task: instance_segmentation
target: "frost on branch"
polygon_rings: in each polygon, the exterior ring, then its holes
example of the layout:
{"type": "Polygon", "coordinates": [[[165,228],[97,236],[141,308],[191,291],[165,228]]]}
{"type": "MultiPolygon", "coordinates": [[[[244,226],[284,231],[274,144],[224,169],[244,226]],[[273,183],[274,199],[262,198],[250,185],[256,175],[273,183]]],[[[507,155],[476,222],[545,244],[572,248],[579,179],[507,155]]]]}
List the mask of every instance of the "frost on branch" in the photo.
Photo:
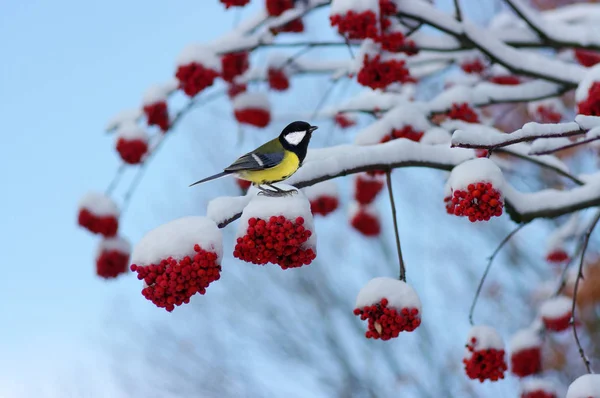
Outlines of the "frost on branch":
{"type": "Polygon", "coordinates": [[[566,330],[570,327],[570,320],[572,316],[572,300],[565,296],[557,296],[546,301],[539,307],[539,314],[547,330],[558,332],[566,330]]]}
{"type": "Polygon", "coordinates": [[[521,391],[520,398],[558,398],[558,391],[554,383],[548,380],[537,378],[531,378],[522,381],[521,386],[521,391]]]}
{"type": "Polygon", "coordinates": [[[222,251],[222,239],[221,232],[213,221],[205,217],[192,216],[178,219],[162,225],[147,233],[135,247],[133,252],[131,270],[137,273],[137,278],[144,281],[142,293],[146,299],[151,301],[157,306],[171,312],[176,306],[189,303],[190,297],[198,293],[204,295],[209,284],[220,278],[222,251]]]}
{"type": "Polygon", "coordinates": [[[368,327],[365,336],[369,338],[386,340],[397,337],[402,331],[413,332],[421,324],[421,303],[419,297],[411,286],[400,280],[387,277],[379,277],[371,280],[360,291],[357,297],[354,314],[362,320],[368,320],[368,327]]]}
{"type": "Polygon", "coordinates": [[[454,215],[468,217],[471,222],[482,221],[487,221],[492,217],[497,217],[501,215],[504,203],[502,192],[504,184],[504,178],[500,169],[491,159],[481,158],[467,161],[457,166],[453,169],[446,185],[445,197],[447,212],[454,215]]]}
{"type": "Polygon", "coordinates": [[[121,237],[116,237],[112,238],[106,238],[101,241],[98,248],[96,259],[96,272],[98,276],[107,279],[115,278],[119,275],[127,272],[127,268],[129,264],[129,260],[131,252],[131,245],[127,240],[121,237]]]}
{"type": "Polygon", "coordinates": [[[357,202],[351,202],[349,206],[349,213],[350,223],[353,228],[365,236],[370,237],[378,236],[381,231],[380,216],[375,206],[371,205],[362,205],[357,202]]]}
{"type": "Polygon", "coordinates": [[[600,375],[596,374],[586,374],[581,376],[571,383],[568,389],[567,393],[566,398],[600,398],[600,375]]]}
{"type": "Polygon", "coordinates": [[[481,382],[486,380],[495,381],[504,378],[504,373],[507,369],[507,365],[505,361],[505,353],[503,340],[496,330],[488,326],[479,325],[473,327],[468,335],[465,354],[463,361],[467,376],[472,379],[477,379],[481,382]]]}
{"type": "Polygon", "coordinates": [[[511,339],[509,344],[510,352],[510,368],[512,373],[519,377],[524,377],[539,373],[542,369],[542,355],[541,351],[542,345],[542,341],[537,331],[530,329],[523,329],[515,333],[511,339]]]}
{"type": "Polygon", "coordinates": [[[308,199],[310,201],[311,211],[313,215],[320,215],[325,216],[337,209],[339,205],[339,199],[338,188],[336,182],[329,180],[307,187],[302,190],[304,194],[308,199]]]}
{"type": "Polygon", "coordinates": [[[579,84],[575,93],[575,97],[578,107],[578,113],[583,115],[600,116],[600,65],[596,65],[588,70],[585,76],[579,84]]]}
{"type": "Polygon", "coordinates": [[[221,72],[221,64],[220,60],[213,49],[199,44],[190,44],[182,51],[177,60],[177,65],[176,78],[178,79],[180,87],[188,96],[192,97],[213,84],[215,80],[221,72]]]}
{"type": "Polygon", "coordinates": [[[78,224],[95,234],[100,234],[106,237],[112,237],[116,235],[118,228],[118,224],[119,210],[116,204],[107,196],[103,194],[95,192],[90,192],[81,199],[79,205],[78,224]]]}
{"type": "Polygon", "coordinates": [[[132,165],[141,163],[149,148],[148,142],[149,138],[145,129],[138,125],[131,123],[126,123],[119,127],[116,134],[116,149],[121,158],[124,162],[132,165]]]}
{"type": "MultiPolygon", "coordinates": [[[[262,265],[270,263],[279,265],[282,269],[295,268],[310,264],[316,257],[316,236],[314,229],[310,203],[304,194],[300,192],[291,196],[273,197],[254,195],[255,189],[248,193],[251,198],[242,213],[237,234],[237,242],[233,253],[235,257],[247,262],[262,265]]],[[[276,185],[285,190],[293,189],[293,187],[282,184],[276,185]]]]}
{"type": "Polygon", "coordinates": [[[253,92],[246,92],[238,94],[232,101],[235,117],[239,123],[246,124],[261,128],[265,127],[270,123],[271,119],[270,103],[266,94],[253,92]]]}

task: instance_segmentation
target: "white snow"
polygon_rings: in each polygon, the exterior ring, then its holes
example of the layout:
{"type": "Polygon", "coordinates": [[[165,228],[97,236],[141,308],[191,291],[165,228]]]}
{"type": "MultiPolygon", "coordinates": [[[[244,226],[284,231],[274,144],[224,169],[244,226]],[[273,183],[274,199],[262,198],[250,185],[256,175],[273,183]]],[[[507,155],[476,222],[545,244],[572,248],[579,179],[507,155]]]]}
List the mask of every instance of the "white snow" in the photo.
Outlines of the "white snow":
{"type": "MultiPolygon", "coordinates": [[[[471,341],[473,337],[477,339],[474,345],[474,350],[476,351],[489,349],[504,350],[504,343],[501,337],[495,329],[489,326],[483,325],[477,325],[472,327],[468,335],[467,340],[467,344],[471,345],[471,341]]],[[[467,357],[470,357],[472,353],[467,350],[467,357]]]]}
{"type": "Polygon", "coordinates": [[[194,247],[197,243],[203,250],[216,253],[217,257],[217,263],[220,263],[223,253],[221,232],[213,220],[206,217],[196,216],[190,216],[174,220],[160,226],[148,232],[134,247],[131,263],[141,266],[160,263],[161,260],[171,257],[178,260],[195,254],[194,247]]]}
{"type": "Polygon", "coordinates": [[[80,200],[79,205],[79,209],[86,209],[92,213],[97,216],[113,216],[118,218],[120,212],[115,202],[111,198],[106,195],[102,193],[96,192],[89,192],[80,200]]]}
{"type": "Polygon", "coordinates": [[[505,181],[501,170],[493,161],[487,158],[477,158],[462,163],[453,169],[448,180],[445,194],[449,195],[455,190],[466,190],[469,184],[484,182],[492,182],[493,188],[502,191],[505,181]]]}
{"type": "Polygon", "coordinates": [[[420,141],[420,143],[427,145],[445,145],[449,146],[451,141],[451,134],[445,129],[438,127],[434,127],[425,131],[425,133],[420,141]]]}
{"type": "Polygon", "coordinates": [[[338,197],[338,188],[337,183],[333,180],[328,180],[302,189],[302,191],[309,200],[317,199],[323,197],[338,197]]]}
{"type": "Polygon", "coordinates": [[[253,92],[246,92],[238,94],[232,101],[234,110],[249,109],[262,109],[270,112],[270,103],[267,95],[263,93],[253,92]]]}
{"type": "Polygon", "coordinates": [[[523,142],[521,143],[514,144],[501,148],[504,152],[519,156],[524,158],[531,159],[536,162],[541,164],[550,166],[565,172],[569,172],[568,166],[560,159],[553,155],[536,155],[535,157],[530,155],[531,151],[531,145],[523,142]]]}
{"type": "Polygon", "coordinates": [[[128,255],[131,253],[131,245],[129,241],[122,237],[105,238],[101,240],[98,246],[97,255],[101,255],[104,251],[116,251],[123,254],[128,255]]]}
{"type": "Polygon", "coordinates": [[[370,10],[374,12],[377,18],[379,14],[379,4],[378,0],[331,0],[330,15],[339,15],[344,14],[349,11],[360,12],[366,11],[370,10]]]}
{"type": "Polygon", "coordinates": [[[576,115],[575,120],[575,121],[582,129],[587,130],[600,126],[600,117],[596,116],[582,115],[576,115]]]}
{"type": "Polygon", "coordinates": [[[123,110],[119,112],[110,119],[106,126],[106,131],[111,131],[115,129],[121,125],[125,123],[130,122],[134,123],[141,118],[143,114],[143,110],[140,108],[136,108],[134,109],[129,109],[123,110]]]}
{"type": "Polygon", "coordinates": [[[116,132],[115,141],[117,141],[121,138],[127,140],[139,140],[143,141],[147,143],[149,139],[149,137],[145,129],[137,124],[129,123],[125,123],[120,126],[116,132]]]}
{"type": "Polygon", "coordinates": [[[532,348],[537,348],[541,347],[542,343],[541,337],[535,330],[529,329],[523,329],[516,332],[511,338],[509,343],[510,351],[514,353],[515,352],[532,348]]]}
{"type": "MultiPolygon", "coordinates": [[[[287,219],[294,222],[297,217],[301,217],[305,220],[303,226],[308,230],[312,231],[312,235],[304,245],[304,248],[316,248],[316,234],[314,226],[310,203],[306,196],[300,190],[298,193],[287,196],[275,197],[268,197],[263,195],[253,194],[259,190],[256,189],[248,192],[250,199],[249,203],[244,207],[240,218],[236,237],[241,237],[245,235],[248,227],[248,220],[251,218],[260,218],[268,222],[270,217],[283,215],[287,219]]],[[[278,183],[273,185],[283,190],[295,189],[291,185],[278,183]]]]}
{"type": "Polygon", "coordinates": [[[258,191],[257,187],[251,186],[244,196],[226,197],[217,197],[209,202],[207,208],[207,217],[211,218],[215,223],[220,224],[232,217],[234,215],[242,212],[244,208],[258,191]]]}
{"type": "Polygon", "coordinates": [[[157,84],[149,87],[145,92],[142,99],[143,106],[154,104],[158,102],[167,102],[168,96],[178,88],[179,84],[178,79],[172,79],[167,82],[161,84],[157,84]]]}
{"type": "Polygon", "coordinates": [[[192,43],[184,48],[177,58],[176,63],[177,66],[183,66],[192,63],[198,63],[207,68],[220,72],[221,70],[221,63],[220,59],[213,48],[202,44],[192,43]]]}
{"type": "Polygon", "coordinates": [[[543,379],[535,377],[524,379],[521,383],[521,394],[523,395],[528,393],[539,392],[544,392],[547,394],[554,394],[556,398],[558,397],[558,391],[554,383],[550,380],[543,379]]]}
{"type": "Polygon", "coordinates": [[[565,296],[558,296],[545,301],[540,307],[539,310],[539,314],[542,318],[555,319],[563,317],[567,314],[571,313],[572,307],[572,299],[565,296]]]}
{"type": "Polygon", "coordinates": [[[337,107],[331,108],[329,110],[333,115],[339,111],[371,111],[375,109],[382,111],[388,110],[398,105],[408,103],[408,98],[406,94],[393,93],[367,89],[360,92],[337,107]]]}
{"type": "Polygon", "coordinates": [[[575,99],[578,103],[583,101],[587,99],[589,90],[594,82],[600,82],[600,63],[592,67],[587,69],[587,73],[585,73],[575,92],[575,99]]]}
{"type": "Polygon", "coordinates": [[[568,389],[566,398],[600,398],[600,374],[586,374],[581,376],[571,383],[568,389]]]}
{"type": "Polygon", "coordinates": [[[547,251],[550,252],[557,249],[564,249],[563,246],[565,241],[575,236],[582,231],[580,231],[581,227],[580,222],[580,212],[574,212],[567,221],[553,231],[551,235],[549,236],[547,244],[547,251]]]}
{"type": "Polygon", "coordinates": [[[400,105],[389,111],[380,119],[376,121],[358,133],[355,139],[356,145],[368,145],[380,143],[381,139],[392,132],[393,129],[401,129],[406,126],[412,126],[414,131],[424,131],[430,128],[431,125],[425,116],[422,110],[413,104],[407,103],[400,105]]]}
{"type": "Polygon", "coordinates": [[[355,200],[351,200],[348,206],[348,216],[351,220],[358,212],[362,212],[371,216],[379,220],[380,219],[380,215],[377,207],[373,204],[364,205],[355,200]]]}
{"type": "Polygon", "coordinates": [[[534,155],[550,152],[554,152],[560,149],[573,143],[569,138],[563,137],[555,137],[557,138],[537,139],[532,142],[531,148],[529,154],[534,155]]]}
{"type": "Polygon", "coordinates": [[[385,297],[388,301],[388,306],[397,309],[407,308],[412,309],[414,308],[418,310],[420,316],[422,307],[419,297],[413,288],[409,285],[401,280],[388,277],[377,277],[370,280],[358,293],[356,301],[355,308],[361,308],[378,303],[385,297]]]}

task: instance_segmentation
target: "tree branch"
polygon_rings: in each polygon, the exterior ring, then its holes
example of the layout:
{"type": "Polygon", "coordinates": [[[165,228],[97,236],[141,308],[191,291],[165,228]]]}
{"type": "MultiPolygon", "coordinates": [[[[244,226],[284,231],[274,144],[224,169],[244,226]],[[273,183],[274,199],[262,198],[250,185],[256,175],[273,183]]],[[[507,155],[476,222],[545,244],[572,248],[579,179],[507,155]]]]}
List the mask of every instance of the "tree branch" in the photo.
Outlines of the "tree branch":
{"type": "Polygon", "coordinates": [[[397,218],[395,202],[393,194],[392,182],[391,177],[391,169],[386,169],[386,177],[388,189],[390,205],[391,205],[392,215],[394,226],[396,244],[397,252],[399,263],[399,279],[404,282],[406,282],[406,272],[405,265],[402,254],[397,218]]]}

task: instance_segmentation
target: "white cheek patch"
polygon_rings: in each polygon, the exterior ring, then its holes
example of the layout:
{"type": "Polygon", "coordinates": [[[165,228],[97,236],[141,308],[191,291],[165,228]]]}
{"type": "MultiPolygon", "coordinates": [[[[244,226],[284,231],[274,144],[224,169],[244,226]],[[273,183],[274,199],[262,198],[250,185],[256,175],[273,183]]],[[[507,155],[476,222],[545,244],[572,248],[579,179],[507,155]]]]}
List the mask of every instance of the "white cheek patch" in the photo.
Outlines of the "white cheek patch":
{"type": "Polygon", "coordinates": [[[291,145],[298,145],[304,138],[307,132],[305,131],[300,131],[296,132],[292,132],[288,134],[285,136],[285,140],[291,145]]]}

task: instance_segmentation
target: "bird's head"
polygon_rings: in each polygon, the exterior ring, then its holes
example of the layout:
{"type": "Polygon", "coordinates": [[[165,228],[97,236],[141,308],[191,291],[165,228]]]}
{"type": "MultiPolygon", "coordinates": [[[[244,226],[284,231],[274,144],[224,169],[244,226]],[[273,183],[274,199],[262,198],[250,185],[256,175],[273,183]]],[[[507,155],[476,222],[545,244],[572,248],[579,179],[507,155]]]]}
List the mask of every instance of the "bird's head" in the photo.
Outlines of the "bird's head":
{"type": "Polygon", "coordinates": [[[280,140],[283,145],[287,148],[291,150],[295,147],[304,147],[306,148],[311,137],[312,132],[319,128],[316,126],[312,126],[308,123],[303,121],[295,121],[286,126],[283,130],[280,135],[280,140]]]}

